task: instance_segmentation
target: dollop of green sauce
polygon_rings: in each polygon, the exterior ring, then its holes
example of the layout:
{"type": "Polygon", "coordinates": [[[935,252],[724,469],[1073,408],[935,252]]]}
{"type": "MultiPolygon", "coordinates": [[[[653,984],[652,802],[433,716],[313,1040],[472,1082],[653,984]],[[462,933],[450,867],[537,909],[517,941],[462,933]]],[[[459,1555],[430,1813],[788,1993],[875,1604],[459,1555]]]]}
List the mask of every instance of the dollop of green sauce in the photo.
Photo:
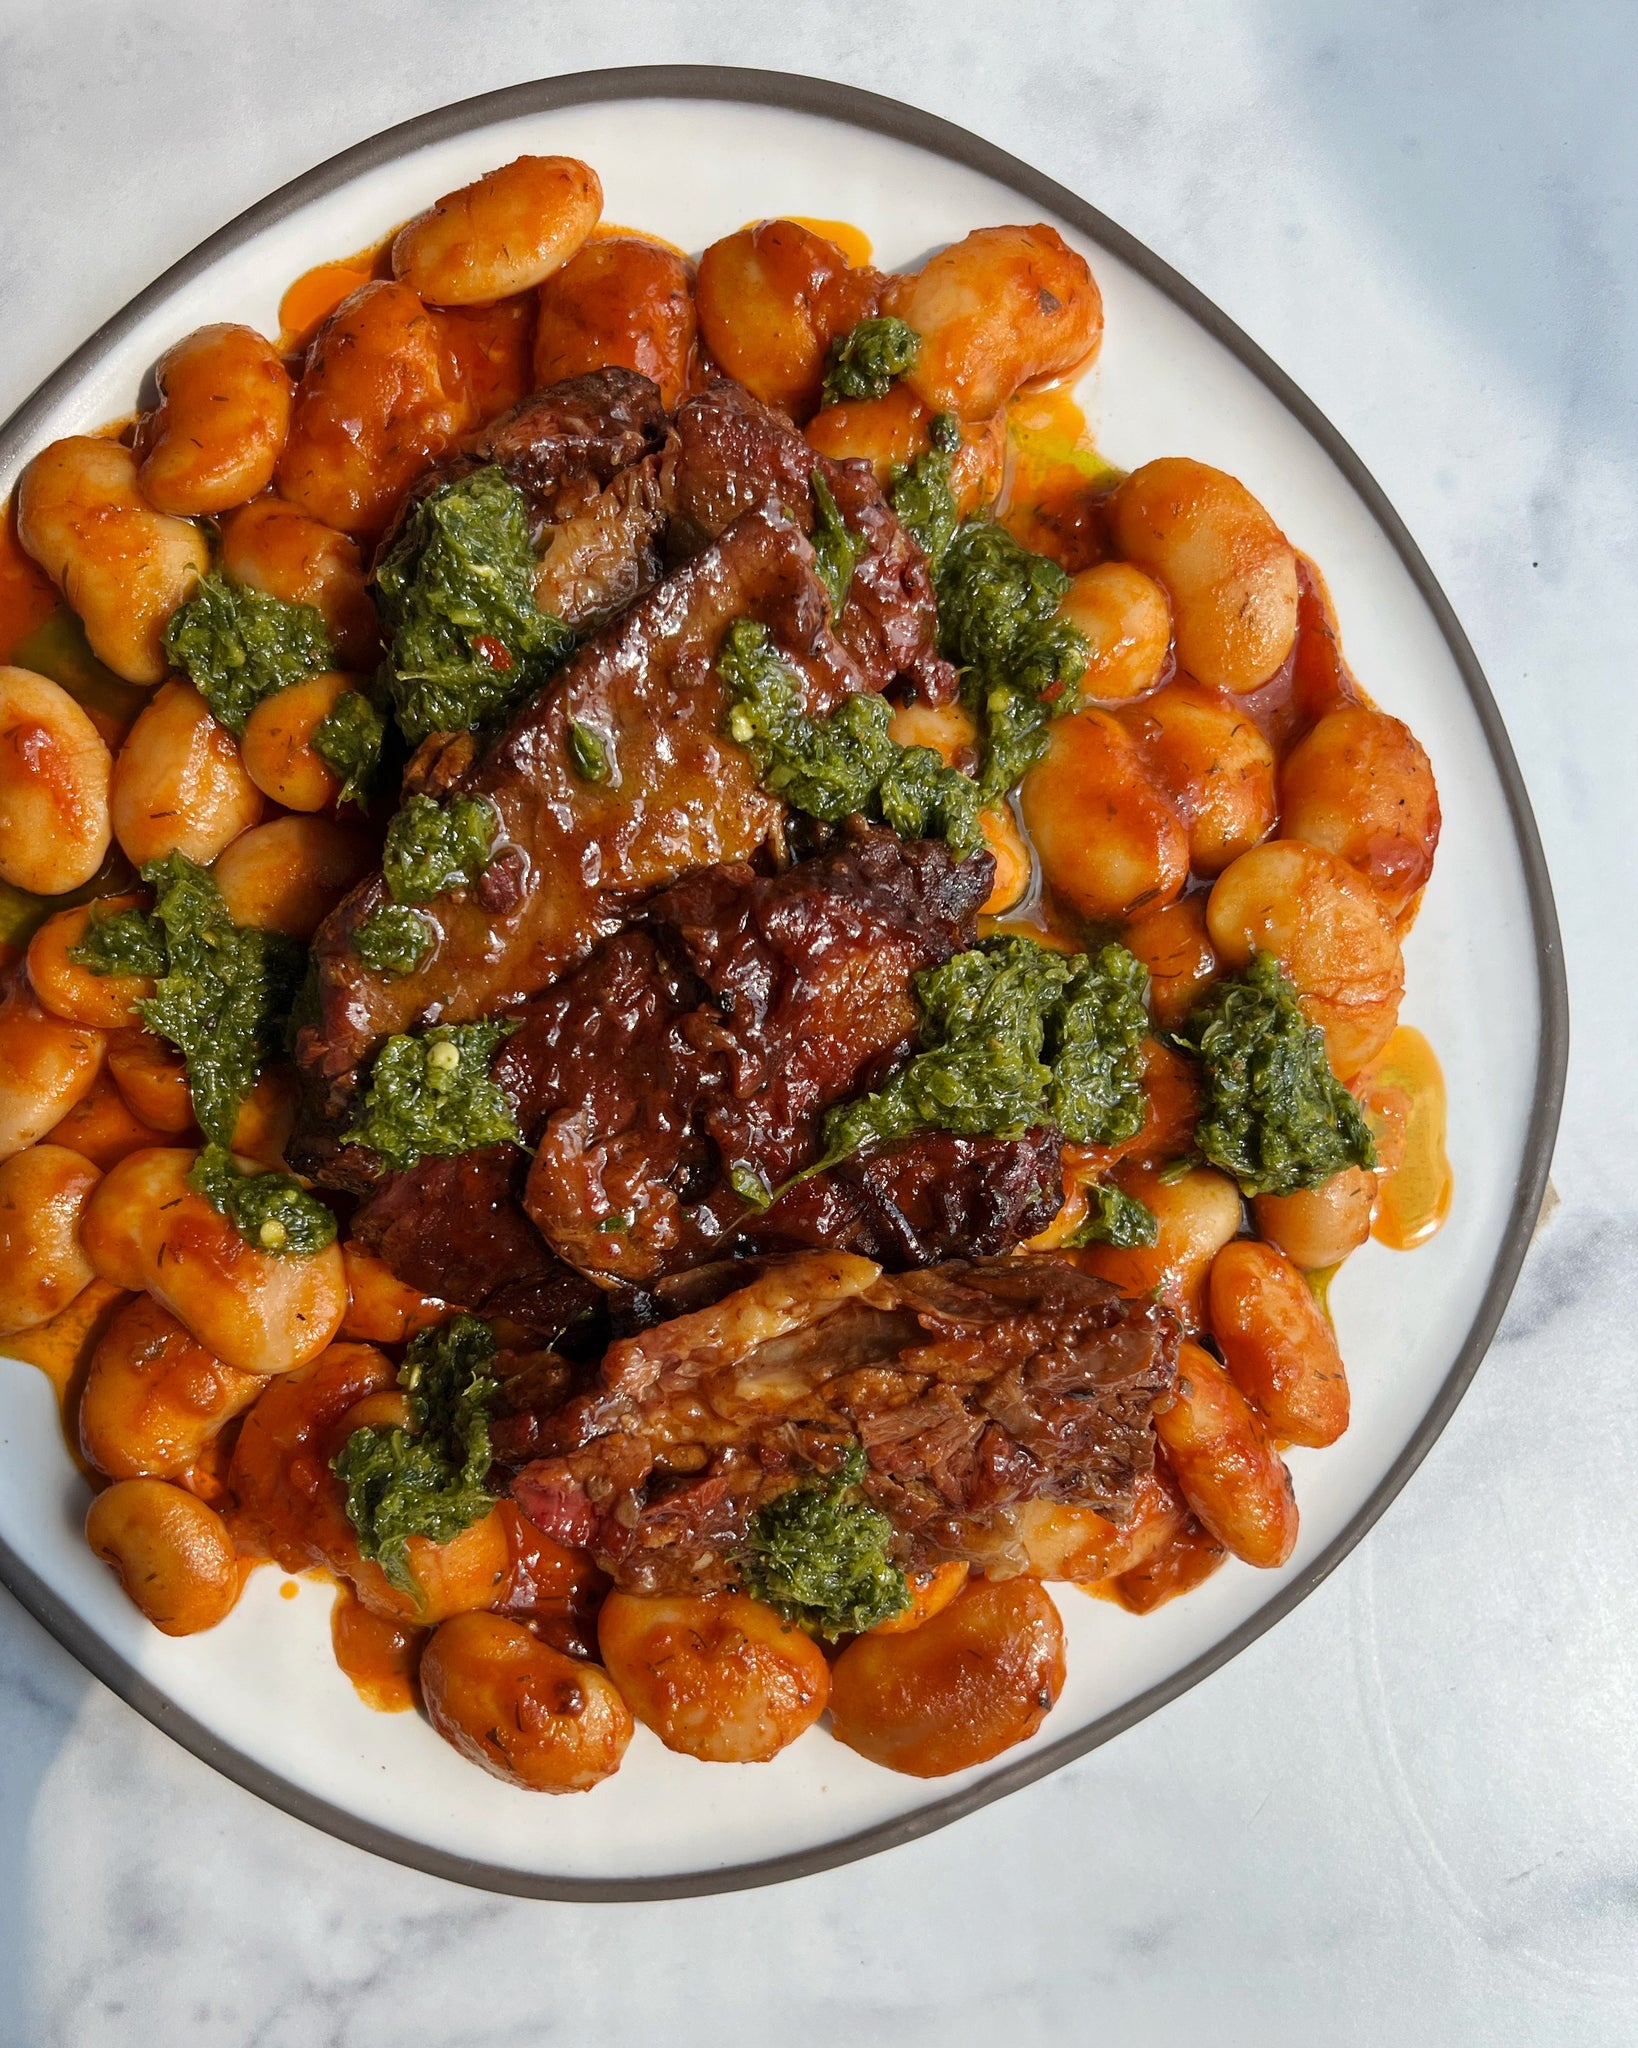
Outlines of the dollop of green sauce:
{"type": "Polygon", "coordinates": [[[729,627],[717,663],[729,696],[726,734],[751,754],[764,787],[796,809],[832,824],[858,813],[884,821],[905,838],[943,837],[957,858],[965,858],[984,847],[978,790],[970,779],[945,766],[929,748],[901,746],[889,736],[890,708],[880,696],[862,692],[848,697],[830,714],[816,718],[802,711],[799,682],[762,624],[742,617],[729,627]]]}
{"type": "Polygon", "coordinates": [[[301,975],[305,952],[287,935],[234,925],[212,875],[179,852],[143,866],[140,876],[156,893],[153,913],[126,910],[92,922],[70,956],[96,974],[142,974],[156,978],[155,993],[135,1005],[146,1024],[177,1047],[186,1063],[195,1117],[211,1143],[229,1146],[242,1102],[280,1046],[282,1025],[301,975]]]}
{"type": "Polygon", "coordinates": [[[955,414],[939,413],[929,424],[929,447],[918,453],[910,463],[893,468],[886,493],[894,511],[935,570],[961,524],[952,485],[952,457],[961,445],[961,429],[955,414]]]}
{"type": "Polygon", "coordinates": [[[367,806],[380,761],[386,729],[381,711],[360,691],[345,691],[311,733],[311,746],[341,780],[337,801],[367,806]]]}
{"type": "Polygon", "coordinates": [[[1071,579],[1057,563],[1028,549],[999,526],[982,520],[964,523],[946,548],[936,576],[940,651],[962,670],[962,695],[978,726],[982,752],[980,784],[989,801],[1014,786],[1046,750],[1046,729],[1052,718],[1073,707],[1086,656],[1085,636],[1056,613],[1071,579]]]}
{"type": "Polygon", "coordinates": [[[163,635],[166,655],[172,666],[186,673],[218,721],[238,738],[257,705],[276,692],[337,665],[326,622],[315,608],[261,593],[213,571],[201,580],[194,596],[173,614],[163,635]]]}
{"type": "Polygon", "coordinates": [[[867,1145],[895,1142],[928,1129],[969,1136],[1016,1134],[1051,1121],[1075,1144],[1112,1144],[1134,1135],[1143,1123],[1142,1042],[1148,1027],[1145,971],[1125,948],[1110,943],[1094,958],[1062,955],[1018,934],[992,938],[915,977],[914,990],[921,1013],[919,1051],[877,1092],[835,1107],[826,1115],[819,1172],[867,1145]]]}
{"type": "Polygon", "coordinates": [[[1104,1244],[1117,1249],[1134,1249],[1154,1246],[1158,1241],[1158,1220],[1147,1204],[1110,1183],[1101,1183],[1088,1190],[1087,1212],[1082,1222],[1064,1242],[1068,1248],[1080,1248],[1095,1244],[1104,1244]]]}
{"type": "Polygon", "coordinates": [[[445,1325],[421,1332],[410,1344],[397,1381],[407,1397],[410,1425],[355,1429],[331,1463],[346,1489],[346,1510],[363,1556],[378,1563],[390,1583],[407,1593],[419,1591],[408,1562],[407,1543],[415,1535],[437,1544],[447,1543],[490,1511],[497,1499],[485,1484],[492,1460],[489,1416],[498,1383],[492,1372],[497,1342],[488,1323],[461,1313],[445,1325]]]}
{"type": "Polygon", "coordinates": [[[1359,1105],[1330,1068],[1323,1032],[1304,1017],[1295,988],[1272,953],[1258,953],[1241,976],[1214,986],[1177,1035],[1179,1043],[1199,1057],[1204,1090],[1194,1140],[1200,1155],[1236,1179],[1245,1195],[1282,1194],[1317,1187],[1350,1166],[1373,1167],[1376,1163],[1375,1142],[1359,1105]]]}
{"type": "Polygon", "coordinates": [[[392,635],[386,664],[397,721],[412,746],[434,731],[468,730],[496,721],[540,686],[575,645],[571,628],[538,608],[533,597],[536,568],[527,500],[498,467],[487,467],[436,488],[414,506],[373,577],[378,606],[392,635]]]}
{"type": "Polygon", "coordinates": [[[742,1587],[794,1623],[831,1639],[862,1631],[910,1606],[906,1575],[892,1559],[893,1525],[859,1490],[867,1469],[863,1448],[854,1443],[835,1475],[799,1484],[777,1496],[754,1514],[735,1562],[742,1587]]]}
{"type": "Polygon", "coordinates": [[[458,795],[441,802],[425,794],[415,794],[394,816],[388,826],[383,854],[383,875],[395,903],[423,904],[450,890],[471,886],[489,863],[500,824],[493,806],[483,797],[458,795]]]}
{"type": "Polygon", "coordinates": [[[408,1170],[426,1156],[449,1157],[486,1145],[523,1142],[511,1098],[490,1078],[490,1064],[498,1044],[515,1026],[499,1019],[461,1025],[436,1025],[421,1033],[393,1035],[376,1055],[356,1122],[343,1134],[342,1142],[369,1147],[392,1170],[408,1170]]]}
{"type": "Polygon", "coordinates": [[[903,320],[890,316],[873,316],[860,321],[844,335],[833,338],[828,348],[822,390],[822,404],[827,406],[846,400],[874,400],[886,395],[893,381],[906,375],[915,364],[923,337],[903,320]]]}
{"type": "Polygon", "coordinates": [[[822,472],[816,469],[810,475],[810,485],[816,512],[815,524],[810,537],[815,557],[815,569],[830,598],[832,617],[839,616],[844,607],[858,560],[865,547],[864,539],[846,527],[832,491],[822,472]]]}
{"type": "Polygon", "coordinates": [[[118,911],[92,910],[79,943],[69,949],[68,959],[96,975],[156,978],[166,972],[167,958],[163,932],[151,915],[129,906],[118,911]]]}
{"type": "Polygon", "coordinates": [[[212,1143],[203,1150],[188,1174],[188,1185],[230,1221],[246,1244],[280,1257],[313,1256],[335,1240],[338,1228],[336,1215],[288,1173],[273,1171],[244,1174],[224,1147],[212,1143]]]}
{"type": "Polygon", "coordinates": [[[401,977],[416,971],[436,942],[432,924],[421,912],[407,905],[388,904],[380,906],[354,930],[352,945],[362,963],[373,972],[389,978],[401,977]]]}

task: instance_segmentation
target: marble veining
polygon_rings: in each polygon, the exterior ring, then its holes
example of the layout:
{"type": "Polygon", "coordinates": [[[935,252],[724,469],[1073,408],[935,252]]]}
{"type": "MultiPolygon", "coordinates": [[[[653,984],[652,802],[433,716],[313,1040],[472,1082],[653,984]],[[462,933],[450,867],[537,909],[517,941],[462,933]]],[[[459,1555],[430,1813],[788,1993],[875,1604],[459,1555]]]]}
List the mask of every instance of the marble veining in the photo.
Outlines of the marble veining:
{"type": "Polygon", "coordinates": [[[1180,266],[1273,352],[1361,451],[1423,545],[1484,661],[1529,779],[1560,896],[1577,1036],[1551,1216],[1491,1356],[1450,1428],[1378,1531],[1293,1617],[1193,1694],[1060,1775],[923,1843],[836,1873],[737,1898],[616,1909],[496,1900],[372,1860],[258,1804],[126,1711],[0,1595],[0,2048],[217,2048],[522,2048],[545,2041],[781,2041],[1274,2043],[1619,2044],[1638,2038],[1638,1497],[1638,1411],[1629,1399],[1638,1217],[1628,1162],[1638,1136],[1624,879],[1638,726],[1629,649],[1638,603],[1638,256],[1630,220],[1638,144],[1625,101],[1638,41],[1629,12],[1579,0],[1550,12],[1465,0],[1440,8],[1077,0],[906,0],[889,12],[851,0],[684,6],[673,0],[365,0],[258,7],[241,0],[11,0],[0,12],[0,415],[130,292],[265,190],[374,129],[450,98],[549,71],[653,60],[748,62],[827,74],[913,100],[977,128],[1087,195],[1180,266]]]}

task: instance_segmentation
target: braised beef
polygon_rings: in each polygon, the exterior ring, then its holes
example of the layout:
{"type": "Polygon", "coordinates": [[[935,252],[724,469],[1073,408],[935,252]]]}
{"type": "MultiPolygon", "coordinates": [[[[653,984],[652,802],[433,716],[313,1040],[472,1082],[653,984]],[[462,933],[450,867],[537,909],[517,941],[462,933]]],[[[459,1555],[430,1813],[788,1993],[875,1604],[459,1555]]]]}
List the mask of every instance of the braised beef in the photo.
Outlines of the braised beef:
{"type": "Polygon", "coordinates": [[[523,1210],[521,1196],[529,1161],[520,1148],[505,1145],[482,1148],[456,1157],[423,1159],[416,1167],[389,1176],[353,1215],[352,1238],[384,1261],[400,1279],[423,1292],[494,1319],[506,1319],[532,1330],[554,1335],[600,1302],[601,1291],[550,1253],[523,1210]]]}
{"type": "Polygon", "coordinates": [[[747,1218],[738,1235],[743,1243],[762,1253],[827,1247],[857,1253],[893,1269],[925,1266],[960,1256],[983,1257],[1003,1252],[1043,1231],[1063,1204],[1062,1139],[1055,1127],[1040,1127],[1016,1137],[967,1137],[930,1131],[875,1153],[855,1157],[792,1188],[761,1215],[747,1218]]]}
{"type": "Polygon", "coordinates": [[[911,977],[975,941],[977,912],[992,886],[993,862],[986,853],[958,863],[942,842],[903,843],[889,830],[856,822],[838,850],[771,877],[737,864],[698,871],[651,900],[635,926],[600,946],[582,967],[524,1008],[522,1025],[498,1053],[493,1074],[518,1105],[522,1130],[535,1152],[524,1203],[549,1245],[578,1270],[645,1286],[661,1273],[699,1262],[774,1189],[818,1158],[823,1111],[859,1093],[913,1049],[917,1020],[911,977]]]}
{"type": "Polygon", "coordinates": [[[800,680],[805,709],[821,714],[864,687],[864,678],[829,628],[828,602],[805,537],[785,518],[754,511],[602,631],[514,719],[499,739],[455,776],[452,787],[489,798],[502,825],[496,860],[474,888],[452,892],[423,907],[437,942],[417,971],[396,979],[369,973],[352,948],[353,931],[388,898],[379,874],[360,885],[322,925],[314,943],[318,1020],[299,1033],[295,1052],[309,1088],[300,1154],[311,1170],[349,1185],[370,1177],[368,1162],[338,1161],[324,1137],[339,1125],[357,1085],[358,1069],[385,1036],[428,1022],[478,1019],[525,1001],[615,930],[643,895],[695,866],[747,857],[777,832],[784,807],[762,788],[750,756],[722,735],[728,700],[715,664],[724,632],[741,615],[765,624],[800,680]],[[575,766],[567,741],[576,724],[595,736],[608,764],[605,779],[589,781],[575,766]]]}
{"type": "Polygon", "coordinates": [[[895,1277],[848,1253],[808,1253],[767,1265],[750,1285],[712,1305],[611,1345],[595,1386],[498,1420],[496,1454],[513,1469],[512,1494],[537,1525],[564,1542],[588,1547],[617,1584],[639,1591],[687,1590],[732,1582],[735,1552],[757,1507],[801,1474],[835,1468],[849,1443],[864,1446],[866,1495],[893,1520],[904,1563],[981,1554],[983,1533],[1020,1501],[1042,1497],[1086,1507],[1120,1524],[1132,1516],[1136,1482],[1154,1467],[1153,1411],[1174,1386],[1179,1330],[1166,1308],[1128,1301],[1060,1255],[957,1262],[895,1277]]]}
{"type": "Polygon", "coordinates": [[[864,541],[836,632],[874,688],[940,705],[957,693],[957,673],[936,652],[937,614],[931,575],[925,558],[886,501],[868,462],[837,462],[815,453],[787,415],[725,379],[684,403],[677,413],[675,447],[667,462],[671,518],[668,553],[683,559],[727,530],[734,520],[753,508],[782,509],[811,533],[818,513],[810,483],[815,470],[825,477],[846,526],[864,541]]]}

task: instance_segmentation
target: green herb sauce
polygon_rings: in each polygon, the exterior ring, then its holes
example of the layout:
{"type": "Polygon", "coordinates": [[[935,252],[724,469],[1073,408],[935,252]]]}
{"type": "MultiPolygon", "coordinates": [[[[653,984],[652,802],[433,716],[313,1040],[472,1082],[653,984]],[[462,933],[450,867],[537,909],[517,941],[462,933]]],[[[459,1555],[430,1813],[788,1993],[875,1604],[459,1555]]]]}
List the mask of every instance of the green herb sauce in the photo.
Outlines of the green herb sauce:
{"type": "Polygon", "coordinates": [[[826,407],[846,400],[874,400],[886,395],[893,381],[906,375],[914,367],[923,338],[903,320],[888,315],[862,319],[846,335],[834,337],[828,348],[821,400],[826,407]]]}
{"type": "Polygon", "coordinates": [[[172,614],[164,635],[165,653],[172,666],[185,672],[218,721],[239,737],[256,706],[269,696],[309,677],[335,668],[336,658],[325,621],[315,608],[266,595],[213,572],[201,580],[194,597],[172,614]]]}
{"type": "Polygon", "coordinates": [[[313,1256],[334,1241],[338,1227],[334,1212],[302,1187],[294,1177],[284,1172],[241,1173],[227,1149],[212,1143],[203,1150],[188,1175],[188,1185],[231,1222],[246,1244],[278,1256],[313,1256]]]}
{"type": "Polygon", "coordinates": [[[823,1157],[813,1172],[834,1165],[865,1145],[891,1143],[929,1129],[964,1135],[1015,1135],[1050,1120],[1074,1143],[1116,1143],[1134,1134],[1143,1121],[1142,1043],[1147,1027],[1145,971],[1121,946],[1107,945],[1094,960],[1060,954],[1016,934],[988,940],[915,978],[921,1050],[877,1092],[830,1110],[823,1125],[823,1157]]]}
{"type": "Polygon", "coordinates": [[[814,549],[816,571],[829,596],[833,618],[840,615],[844,607],[858,560],[865,547],[864,539],[846,527],[829,485],[821,472],[816,469],[811,473],[810,484],[816,510],[815,524],[810,538],[814,549]]]}
{"type": "Polygon", "coordinates": [[[331,1465],[346,1487],[346,1510],[363,1556],[378,1563],[390,1583],[407,1593],[419,1590],[408,1562],[407,1543],[412,1536],[444,1545],[489,1512],[497,1498],[485,1484],[491,1463],[489,1413],[498,1385],[492,1371],[497,1342],[488,1324],[462,1313],[443,1326],[421,1332],[410,1345],[397,1379],[408,1400],[410,1427],[368,1427],[352,1432],[331,1465]]]}
{"type": "Polygon", "coordinates": [[[571,720],[567,729],[567,748],[576,773],[585,781],[596,784],[607,782],[611,772],[608,753],[602,738],[592,726],[584,722],[571,720]]]}
{"type": "Polygon", "coordinates": [[[497,467],[488,467],[434,489],[414,507],[374,577],[379,606],[392,635],[387,664],[397,720],[407,740],[415,746],[431,732],[468,730],[496,721],[537,688],[571,651],[575,636],[564,623],[538,609],[533,594],[536,569],[527,500],[497,467]]]}
{"type": "Polygon", "coordinates": [[[148,913],[129,907],[116,911],[92,911],[79,942],[69,950],[68,959],[96,975],[156,978],[166,972],[167,958],[163,930],[148,913]]]}
{"type": "Polygon", "coordinates": [[[302,972],[303,950],[287,935],[234,925],[212,876],[184,855],[176,853],[142,867],[142,879],[156,891],[149,936],[158,935],[165,956],[154,994],[136,1004],[146,1024],[177,1047],[185,1060],[196,1119],[210,1142],[230,1146],[239,1111],[261,1072],[278,1050],[281,1025],[302,972]]]}
{"type": "Polygon", "coordinates": [[[376,1056],[358,1119],[343,1135],[343,1142],[369,1147],[393,1170],[408,1170],[424,1156],[444,1157],[503,1142],[522,1143],[512,1101],[490,1077],[489,1069],[496,1047],[514,1026],[498,1020],[459,1025],[437,1025],[420,1034],[390,1036],[376,1056]]]}
{"type": "Polygon", "coordinates": [[[1052,718],[1073,707],[1086,656],[1085,638],[1056,612],[1071,579],[1056,563],[1023,547],[1001,527],[983,520],[963,524],[945,551],[936,578],[941,653],[962,668],[962,698],[976,718],[983,752],[980,784],[990,801],[1015,785],[1046,749],[1046,728],[1052,718]]]}
{"type": "Polygon", "coordinates": [[[1194,1143],[1206,1159],[1235,1178],[1246,1195],[1279,1194],[1317,1187],[1347,1167],[1376,1165],[1374,1139],[1356,1100],[1330,1070],[1323,1032],[1307,1022],[1294,987],[1272,954],[1258,953],[1240,978],[1217,984],[1190,1017],[1177,1038],[1202,1062],[1204,1089],[1194,1143]]]}
{"type": "Polygon", "coordinates": [[[965,858],[984,847],[978,792],[972,780],[945,766],[929,748],[899,746],[889,735],[890,709],[880,696],[858,692],[821,719],[803,713],[798,682],[763,625],[742,617],[728,629],[717,664],[731,701],[726,723],[727,735],[751,754],[765,788],[798,810],[832,824],[858,812],[883,820],[905,838],[944,837],[957,858],[965,858]]]}
{"type": "Polygon", "coordinates": [[[353,949],[366,967],[376,974],[395,978],[410,974],[417,969],[435,944],[435,933],[429,920],[419,911],[407,905],[392,904],[380,906],[358,926],[353,935],[353,949]]]}
{"type": "Polygon", "coordinates": [[[892,1560],[893,1525],[859,1490],[867,1468],[863,1450],[855,1443],[835,1476],[799,1485],[777,1496],[754,1515],[736,1564],[743,1587],[790,1621],[831,1639],[863,1631],[910,1606],[910,1594],[905,1574],[892,1560]]]}
{"type": "Polygon", "coordinates": [[[493,806],[483,797],[455,796],[442,803],[424,794],[416,794],[394,816],[388,825],[382,863],[384,878],[395,902],[413,904],[428,903],[446,891],[472,885],[490,861],[500,823],[493,806]]]}
{"type": "Polygon", "coordinates": [[[386,728],[382,714],[362,692],[350,690],[342,694],[312,733],[311,746],[342,781],[337,801],[367,806],[381,757],[386,728]]]}
{"type": "Polygon", "coordinates": [[[1119,1249],[1152,1248],[1158,1241],[1158,1220],[1147,1204],[1109,1183],[1101,1183],[1089,1189],[1087,1211],[1084,1220],[1064,1242],[1068,1248],[1080,1248],[1095,1244],[1104,1244],[1119,1249]]]}
{"type": "Polygon", "coordinates": [[[952,413],[936,414],[929,427],[930,445],[906,465],[895,466],[886,492],[891,506],[936,570],[961,523],[951,481],[953,456],[961,444],[960,424],[952,413]]]}

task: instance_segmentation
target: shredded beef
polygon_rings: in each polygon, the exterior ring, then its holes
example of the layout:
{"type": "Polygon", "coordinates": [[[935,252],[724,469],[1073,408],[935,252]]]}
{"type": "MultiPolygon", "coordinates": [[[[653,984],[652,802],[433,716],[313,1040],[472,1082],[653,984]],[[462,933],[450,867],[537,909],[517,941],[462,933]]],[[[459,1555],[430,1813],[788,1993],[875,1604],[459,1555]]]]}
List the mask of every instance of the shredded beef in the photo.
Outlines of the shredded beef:
{"type": "Polygon", "coordinates": [[[1091,1508],[1119,1525],[1132,1516],[1136,1482],[1154,1467],[1153,1411],[1174,1385],[1179,1325],[1165,1308],[1130,1302],[1062,1256],[952,1262],[896,1278],[848,1253],[811,1253],[768,1264],[748,1286],[703,1309],[612,1345],[595,1386],[539,1407],[518,1406],[495,1423],[495,1442],[520,1506],[546,1532],[588,1548],[619,1585],[647,1592],[732,1583],[735,1551],[756,1508],[805,1471],[834,1469],[848,1443],[864,1446],[867,1496],[892,1519],[905,1563],[983,1554],[985,1532],[1019,1502],[1042,1497],[1091,1508]]]}

